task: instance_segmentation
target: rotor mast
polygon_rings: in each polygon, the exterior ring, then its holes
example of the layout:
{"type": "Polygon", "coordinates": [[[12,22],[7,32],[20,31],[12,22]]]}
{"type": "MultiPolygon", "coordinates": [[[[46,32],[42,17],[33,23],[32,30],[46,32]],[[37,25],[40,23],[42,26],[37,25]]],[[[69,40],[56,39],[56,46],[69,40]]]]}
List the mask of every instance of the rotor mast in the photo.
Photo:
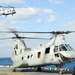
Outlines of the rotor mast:
{"type": "Polygon", "coordinates": [[[68,34],[73,32],[69,31],[65,31],[67,32],[61,31],[53,32],[55,31],[51,32],[53,35],[51,38],[50,43],[49,41],[48,45],[55,45],[66,44],[68,42],[66,42],[64,34],[68,34]]]}

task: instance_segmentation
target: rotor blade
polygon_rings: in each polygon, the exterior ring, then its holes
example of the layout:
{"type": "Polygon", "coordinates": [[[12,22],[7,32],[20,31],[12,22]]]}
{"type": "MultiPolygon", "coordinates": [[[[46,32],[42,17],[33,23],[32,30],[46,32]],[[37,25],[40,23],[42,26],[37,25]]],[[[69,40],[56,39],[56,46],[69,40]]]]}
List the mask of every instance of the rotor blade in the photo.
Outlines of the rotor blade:
{"type": "MultiPolygon", "coordinates": [[[[19,31],[15,31],[15,33],[51,33],[49,32],[29,32],[19,31]]],[[[14,32],[4,31],[0,31],[0,33],[12,33],[14,32]]]]}
{"type": "Polygon", "coordinates": [[[55,34],[67,34],[75,32],[75,31],[58,31],[46,32],[33,32],[21,31],[9,31],[11,32],[7,31],[0,31],[0,33],[32,33],[45,34],[50,34],[48,33],[55,34]]]}
{"type": "Polygon", "coordinates": [[[0,7],[7,8],[11,8],[7,6],[2,6],[0,7]]]}
{"type": "Polygon", "coordinates": [[[15,8],[15,7],[8,5],[7,6],[3,6],[1,7],[8,8],[15,8]]]}
{"type": "Polygon", "coordinates": [[[50,40],[50,38],[43,38],[31,37],[19,37],[17,38],[28,39],[39,39],[50,40]]]}
{"type": "Polygon", "coordinates": [[[49,32],[33,32],[21,31],[0,31],[0,33],[14,33],[12,32],[19,33],[51,33],[49,32]]]}
{"type": "Polygon", "coordinates": [[[15,7],[8,5],[7,6],[11,8],[15,8],[15,7]]]}
{"type": "Polygon", "coordinates": [[[0,40],[3,40],[12,39],[14,38],[0,38],[0,40]]]}
{"type": "Polygon", "coordinates": [[[11,39],[17,39],[15,38],[22,39],[41,39],[46,40],[50,40],[50,38],[43,38],[31,37],[10,37],[8,38],[0,38],[0,40],[11,39]]]}

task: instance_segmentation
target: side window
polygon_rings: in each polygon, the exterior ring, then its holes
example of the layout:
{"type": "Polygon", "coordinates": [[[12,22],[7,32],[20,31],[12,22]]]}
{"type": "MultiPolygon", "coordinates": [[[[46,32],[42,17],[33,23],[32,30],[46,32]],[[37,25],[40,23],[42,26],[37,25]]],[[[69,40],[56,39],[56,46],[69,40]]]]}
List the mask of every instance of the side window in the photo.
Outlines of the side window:
{"type": "Polygon", "coordinates": [[[58,52],[58,46],[55,46],[54,51],[54,52],[58,52]]]}
{"type": "Polygon", "coordinates": [[[15,56],[17,53],[15,49],[15,51],[15,56]]]}
{"type": "Polygon", "coordinates": [[[22,57],[22,61],[24,58],[25,57],[22,57]]]}
{"type": "Polygon", "coordinates": [[[59,57],[59,56],[58,52],[56,55],[55,53],[55,57],[59,57]]]}
{"type": "Polygon", "coordinates": [[[31,59],[33,56],[34,55],[31,55],[31,59]]]}
{"type": "Polygon", "coordinates": [[[38,58],[42,57],[41,56],[41,52],[38,52],[38,58]]]}
{"type": "Polygon", "coordinates": [[[45,54],[49,53],[50,51],[50,47],[49,47],[45,49],[45,54]]]}
{"type": "Polygon", "coordinates": [[[27,58],[28,59],[33,57],[33,55],[28,55],[27,58]]]}
{"type": "Polygon", "coordinates": [[[16,49],[18,49],[18,45],[16,43],[15,48],[16,49]]]}
{"type": "Polygon", "coordinates": [[[27,59],[29,59],[29,55],[28,54],[27,59]]]}

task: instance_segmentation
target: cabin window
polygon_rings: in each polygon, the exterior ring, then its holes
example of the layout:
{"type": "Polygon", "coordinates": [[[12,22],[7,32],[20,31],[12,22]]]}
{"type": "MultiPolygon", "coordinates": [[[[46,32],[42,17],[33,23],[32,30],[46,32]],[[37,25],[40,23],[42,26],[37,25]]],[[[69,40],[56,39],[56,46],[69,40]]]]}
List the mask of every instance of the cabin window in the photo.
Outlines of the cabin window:
{"type": "Polygon", "coordinates": [[[18,45],[16,43],[15,48],[16,49],[18,49],[18,45]]]}
{"type": "Polygon", "coordinates": [[[15,49],[15,51],[15,56],[17,53],[15,49]]]}
{"type": "Polygon", "coordinates": [[[27,57],[29,60],[29,55],[27,57]]]}
{"type": "Polygon", "coordinates": [[[54,51],[54,52],[58,52],[58,46],[55,46],[54,51]]]}
{"type": "Polygon", "coordinates": [[[59,56],[58,52],[56,55],[55,53],[55,57],[59,57],[59,56]]]}
{"type": "Polygon", "coordinates": [[[25,57],[22,57],[22,61],[24,58],[25,57]]]}
{"type": "Polygon", "coordinates": [[[45,54],[49,53],[50,49],[50,47],[49,47],[45,49],[45,54]]]}
{"type": "Polygon", "coordinates": [[[33,56],[34,55],[31,55],[31,59],[33,56]]]}
{"type": "Polygon", "coordinates": [[[38,58],[42,57],[41,56],[41,52],[38,52],[38,58]]]}

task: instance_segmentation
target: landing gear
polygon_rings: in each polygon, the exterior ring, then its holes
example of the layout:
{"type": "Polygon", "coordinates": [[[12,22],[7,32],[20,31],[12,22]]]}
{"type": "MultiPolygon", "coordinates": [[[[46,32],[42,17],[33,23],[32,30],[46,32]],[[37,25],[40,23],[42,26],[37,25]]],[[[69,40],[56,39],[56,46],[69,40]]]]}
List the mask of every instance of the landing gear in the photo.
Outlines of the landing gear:
{"type": "Polygon", "coordinates": [[[41,71],[41,67],[39,67],[38,66],[37,71],[41,71]]]}
{"type": "Polygon", "coordinates": [[[15,67],[14,69],[13,67],[12,72],[16,72],[17,71],[15,67]]]}
{"type": "Polygon", "coordinates": [[[65,70],[63,69],[59,71],[60,74],[64,74],[65,72],[65,70]]]}
{"type": "Polygon", "coordinates": [[[60,74],[64,74],[66,71],[64,68],[61,68],[63,66],[63,64],[60,65],[55,65],[57,69],[58,68],[59,69],[59,72],[60,74]],[[60,68],[61,68],[61,69],[60,68]]]}

